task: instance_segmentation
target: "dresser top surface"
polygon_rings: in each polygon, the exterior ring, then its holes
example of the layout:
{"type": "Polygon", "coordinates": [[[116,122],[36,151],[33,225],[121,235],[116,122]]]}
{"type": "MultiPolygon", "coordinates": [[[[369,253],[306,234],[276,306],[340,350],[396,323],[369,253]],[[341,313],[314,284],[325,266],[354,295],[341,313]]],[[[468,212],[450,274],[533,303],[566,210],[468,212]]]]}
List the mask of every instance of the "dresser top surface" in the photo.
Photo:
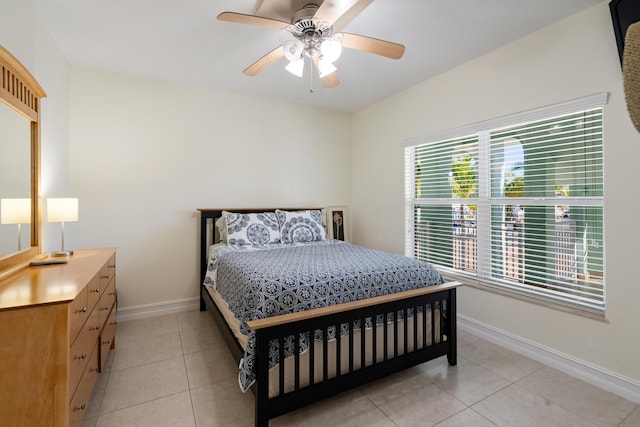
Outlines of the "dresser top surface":
{"type": "Polygon", "coordinates": [[[13,309],[45,304],[65,303],[73,300],[116,252],[116,248],[104,248],[100,249],[75,250],[73,255],[65,258],[69,263],[28,267],[0,281],[0,310],[13,309]]]}

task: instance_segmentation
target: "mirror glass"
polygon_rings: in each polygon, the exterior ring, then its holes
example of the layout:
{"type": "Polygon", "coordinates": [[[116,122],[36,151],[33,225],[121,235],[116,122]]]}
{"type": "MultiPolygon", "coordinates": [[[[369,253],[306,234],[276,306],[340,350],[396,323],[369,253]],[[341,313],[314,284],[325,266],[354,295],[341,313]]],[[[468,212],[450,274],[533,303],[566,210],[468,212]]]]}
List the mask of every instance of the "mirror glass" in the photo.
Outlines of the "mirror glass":
{"type": "MultiPolygon", "coordinates": [[[[0,101],[0,199],[30,198],[30,121],[4,103],[0,101]]],[[[0,224],[0,258],[18,251],[18,224],[0,224]]],[[[21,242],[21,250],[30,247],[31,224],[27,223],[20,226],[21,242]]],[[[1,219],[4,212],[0,212],[1,219]]]]}

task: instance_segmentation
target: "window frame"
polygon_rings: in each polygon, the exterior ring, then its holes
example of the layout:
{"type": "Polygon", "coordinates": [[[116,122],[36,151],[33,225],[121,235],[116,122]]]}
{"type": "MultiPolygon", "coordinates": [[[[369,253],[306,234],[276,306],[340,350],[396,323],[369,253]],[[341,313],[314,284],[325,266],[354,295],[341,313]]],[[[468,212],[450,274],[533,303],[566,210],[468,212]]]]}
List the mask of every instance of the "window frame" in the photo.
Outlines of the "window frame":
{"type": "MultiPolygon", "coordinates": [[[[564,115],[601,107],[604,123],[604,107],[608,101],[608,93],[604,92],[548,106],[493,119],[410,139],[404,142],[405,162],[405,256],[416,257],[416,234],[414,216],[416,207],[428,205],[443,205],[455,198],[429,199],[420,199],[416,197],[415,167],[416,163],[415,148],[461,138],[467,138],[474,135],[478,137],[478,163],[479,175],[487,179],[483,182],[478,182],[478,194],[473,199],[463,199],[465,204],[477,204],[477,210],[486,209],[490,211],[492,206],[500,204],[513,204],[514,199],[506,197],[491,198],[491,167],[490,152],[491,148],[490,133],[499,129],[528,122],[540,121],[564,115]]],[[[477,233],[486,235],[478,238],[476,261],[478,268],[477,274],[470,274],[448,268],[443,268],[443,274],[469,285],[561,309],[581,313],[598,318],[604,317],[606,306],[606,288],[604,279],[606,266],[604,249],[602,253],[603,286],[602,305],[582,304],[579,298],[565,298],[544,292],[537,292],[525,286],[508,286],[493,278],[486,270],[491,270],[491,212],[477,213],[477,233]],[[484,214],[483,222],[479,221],[484,214]]],[[[580,198],[580,203],[602,207],[601,223],[603,246],[605,242],[604,221],[604,192],[602,196],[580,198]]],[[[549,197],[542,200],[532,200],[531,204],[546,205],[554,202],[553,198],[549,197]]],[[[604,147],[602,147],[602,161],[604,164],[604,147]]]]}

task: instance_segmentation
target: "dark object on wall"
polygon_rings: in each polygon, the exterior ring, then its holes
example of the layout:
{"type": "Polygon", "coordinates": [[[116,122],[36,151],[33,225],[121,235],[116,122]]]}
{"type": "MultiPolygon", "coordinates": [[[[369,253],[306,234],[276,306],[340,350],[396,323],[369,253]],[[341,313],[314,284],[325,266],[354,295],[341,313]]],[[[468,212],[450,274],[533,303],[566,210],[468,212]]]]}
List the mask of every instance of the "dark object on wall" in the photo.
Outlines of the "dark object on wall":
{"type": "Polygon", "coordinates": [[[634,23],[640,21],[640,1],[636,0],[612,0],[609,4],[619,55],[622,64],[625,44],[625,36],[629,26],[634,23]]]}
{"type": "Polygon", "coordinates": [[[625,99],[630,117],[636,129],[640,132],[640,21],[630,25],[626,33],[626,46],[624,50],[623,63],[623,78],[625,99]]]}

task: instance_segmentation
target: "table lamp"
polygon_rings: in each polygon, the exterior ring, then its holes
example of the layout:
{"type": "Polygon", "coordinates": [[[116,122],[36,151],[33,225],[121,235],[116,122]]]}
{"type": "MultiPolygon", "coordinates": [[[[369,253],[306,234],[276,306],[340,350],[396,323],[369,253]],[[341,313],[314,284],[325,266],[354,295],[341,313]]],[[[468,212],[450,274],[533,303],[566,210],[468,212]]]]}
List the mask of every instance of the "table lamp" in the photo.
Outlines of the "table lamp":
{"type": "Polygon", "coordinates": [[[68,256],[73,255],[73,251],[65,250],[64,237],[64,226],[65,222],[74,222],[78,220],[78,198],[47,198],[47,222],[61,222],[61,251],[57,252],[52,252],[51,256],[68,256]]]}
{"type": "Polygon", "coordinates": [[[31,221],[31,200],[28,198],[8,198],[6,199],[0,199],[0,224],[18,224],[18,251],[21,251],[21,224],[29,224],[31,221]]]}

